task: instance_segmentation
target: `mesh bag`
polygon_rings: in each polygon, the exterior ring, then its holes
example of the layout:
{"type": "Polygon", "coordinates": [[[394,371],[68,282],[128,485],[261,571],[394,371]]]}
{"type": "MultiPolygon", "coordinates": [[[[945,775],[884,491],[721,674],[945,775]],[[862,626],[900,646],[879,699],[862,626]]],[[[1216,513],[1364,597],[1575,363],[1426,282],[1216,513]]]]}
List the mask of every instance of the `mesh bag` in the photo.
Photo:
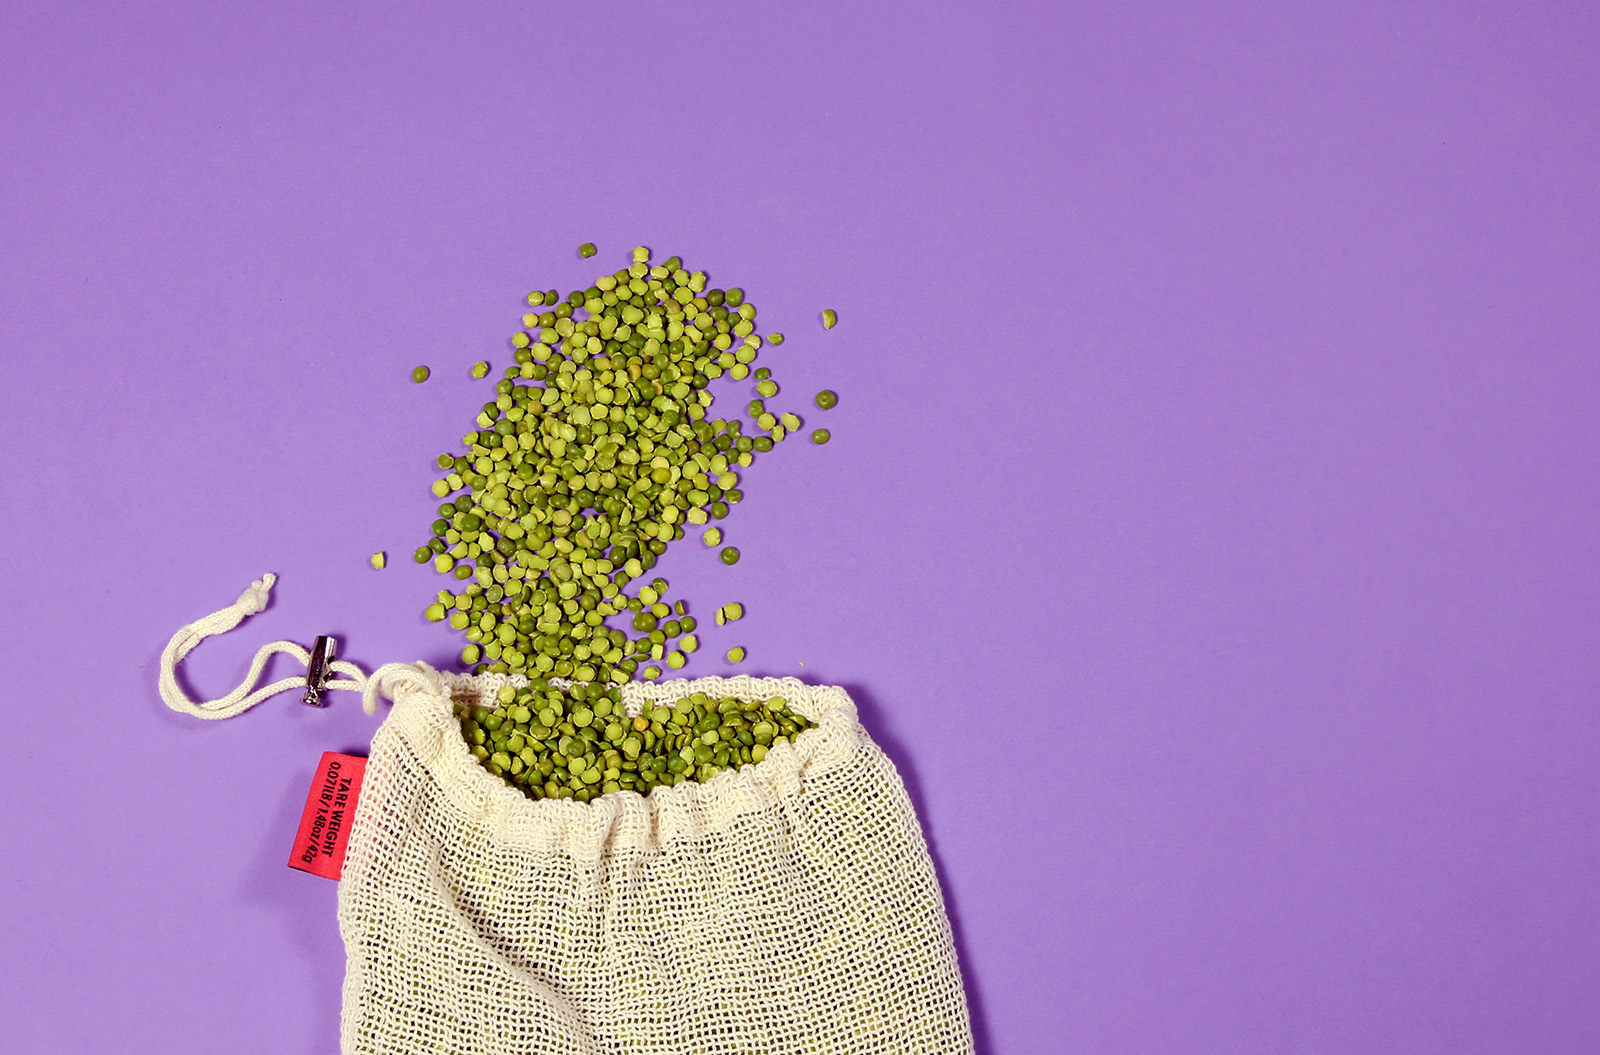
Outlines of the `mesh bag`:
{"type": "Polygon", "coordinates": [[[209,720],[235,716],[277,693],[308,686],[360,692],[369,714],[385,694],[395,705],[374,736],[344,860],[337,918],[348,951],[341,1029],[345,1055],[855,1055],[942,1055],[973,1051],[966,1006],[938,885],[914,811],[893,765],[860,726],[854,704],[843,690],[786,679],[716,678],[621,687],[625,713],[697,692],[746,699],[784,696],[790,709],[815,724],[788,742],[775,743],[762,761],[695,782],[580,801],[528,798],[471,757],[453,703],[482,705],[520,677],[449,675],[421,665],[388,664],[367,677],[358,667],[280,640],[260,648],[243,685],[214,701],[192,701],[178,680],[178,665],[207,636],[229,631],[266,605],[275,578],[267,574],[230,606],[179,629],[162,654],[160,691],[172,709],[209,720]],[[313,673],[255,688],[269,659],[281,652],[309,665],[313,673]]]}
{"type": "Polygon", "coordinates": [[[507,678],[454,676],[412,667],[417,676],[387,679],[396,706],[375,735],[339,890],[339,923],[348,953],[341,1034],[346,1053],[612,1053],[720,1055],[971,1052],[970,1028],[948,923],[919,824],[893,765],[860,727],[853,701],[839,688],[807,686],[794,679],[712,678],[622,689],[626,712],[697,691],[740,698],[785,696],[792,710],[817,724],[755,765],[640,795],[620,792],[590,801],[532,800],[483,769],[467,750],[451,702],[487,703],[507,678]]]}

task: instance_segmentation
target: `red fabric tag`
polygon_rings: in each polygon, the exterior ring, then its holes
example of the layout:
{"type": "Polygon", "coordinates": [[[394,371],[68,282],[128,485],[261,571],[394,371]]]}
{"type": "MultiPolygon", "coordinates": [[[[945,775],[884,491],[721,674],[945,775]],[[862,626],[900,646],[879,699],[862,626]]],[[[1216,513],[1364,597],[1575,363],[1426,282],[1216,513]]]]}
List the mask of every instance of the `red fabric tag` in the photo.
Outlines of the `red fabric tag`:
{"type": "Polygon", "coordinates": [[[348,838],[367,762],[366,758],[326,751],[322,756],[305,805],[289,866],[326,878],[338,880],[341,876],[348,838]]]}

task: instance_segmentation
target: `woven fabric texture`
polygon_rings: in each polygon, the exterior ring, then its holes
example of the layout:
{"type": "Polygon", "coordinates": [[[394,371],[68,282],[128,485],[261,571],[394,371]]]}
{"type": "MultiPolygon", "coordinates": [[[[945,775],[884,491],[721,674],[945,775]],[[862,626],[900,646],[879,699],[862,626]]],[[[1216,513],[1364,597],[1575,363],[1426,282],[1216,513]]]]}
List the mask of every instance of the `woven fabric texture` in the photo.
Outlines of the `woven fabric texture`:
{"type": "Polygon", "coordinates": [[[795,679],[713,678],[623,688],[625,710],[698,691],[747,698],[780,695],[817,726],[772,749],[762,762],[697,783],[603,796],[591,802],[531,800],[482,768],[468,752],[450,703],[487,701],[509,679],[496,675],[461,677],[425,671],[426,677],[399,680],[394,708],[375,736],[339,891],[339,924],[348,950],[341,1035],[346,1055],[386,1053],[648,1055],[939,1055],[972,1051],[969,1022],[947,918],[920,827],[894,766],[860,727],[853,701],[839,688],[807,686],[795,679]]]}

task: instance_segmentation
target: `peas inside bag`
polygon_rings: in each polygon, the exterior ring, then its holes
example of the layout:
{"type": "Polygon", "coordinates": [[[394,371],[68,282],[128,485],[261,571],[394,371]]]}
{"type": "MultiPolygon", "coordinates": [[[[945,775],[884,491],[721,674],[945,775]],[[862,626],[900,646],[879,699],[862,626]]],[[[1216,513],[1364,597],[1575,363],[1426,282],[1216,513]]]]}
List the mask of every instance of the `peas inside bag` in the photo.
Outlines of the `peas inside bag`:
{"type": "Polygon", "coordinates": [[[762,761],[774,745],[789,742],[812,723],[791,710],[784,696],[742,700],[732,696],[712,697],[700,691],[641,705],[636,714],[627,713],[621,702],[621,690],[535,679],[526,684],[502,686],[491,700],[476,706],[458,702],[454,708],[470,751],[489,772],[524,790],[530,798],[567,798],[586,802],[598,795],[625,790],[642,792],[691,780],[707,781],[726,769],[762,761]]]}

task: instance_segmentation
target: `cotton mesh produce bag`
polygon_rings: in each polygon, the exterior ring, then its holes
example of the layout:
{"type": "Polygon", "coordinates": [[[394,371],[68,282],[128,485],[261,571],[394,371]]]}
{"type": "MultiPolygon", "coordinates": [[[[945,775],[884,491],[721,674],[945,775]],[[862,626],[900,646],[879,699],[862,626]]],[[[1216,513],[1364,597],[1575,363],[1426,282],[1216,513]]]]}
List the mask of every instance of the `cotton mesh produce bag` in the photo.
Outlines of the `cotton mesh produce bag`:
{"type": "Polygon", "coordinates": [[[468,753],[451,702],[486,703],[509,679],[501,675],[455,676],[417,667],[414,675],[388,679],[395,707],[375,735],[339,890],[339,922],[348,957],[341,1033],[348,1053],[638,1053],[644,1055],[779,1053],[938,1053],[971,1051],[966,1007],[938,884],[915,814],[893,765],[860,726],[854,704],[841,688],[804,685],[796,679],[712,678],[622,689],[626,712],[695,692],[745,699],[780,695],[815,727],[772,749],[763,761],[696,783],[605,795],[589,803],[530,799],[487,771],[468,753]]]}
{"type": "MultiPolygon", "coordinates": [[[[520,676],[448,674],[421,664],[388,664],[369,676],[340,660],[323,688],[359,691],[370,714],[385,695],[394,705],[374,736],[339,880],[338,922],[348,955],[340,1030],[345,1054],[556,1055],[939,1055],[972,1051],[967,1011],[940,890],[916,816],[894,766],[860,726],[854,704],[842,689],[785,678],[713,678],[621,687],[626,715],[696,693],[747,700],[782,696],[812,727],[773,745],[762,760],[697,782],[605,794],[591,801],[531,798],[485,769],[470,753],[454,705],[489,706],[502,687],[526,684],[520,676]]],[[[177,665],[204,637],[229,630],[265,605],[274,578],[267,575],[230,607],[179,630],[162,656],[160,688],[170,707],[202,718],[230,718],[276,693],[306,686],[295,677],[253,689],[270,655],[283,652],[309,663],[312,654],[290,641],[261,648],[244,685],[219,700],[192,702],[177,681],[177,665]]]]}

